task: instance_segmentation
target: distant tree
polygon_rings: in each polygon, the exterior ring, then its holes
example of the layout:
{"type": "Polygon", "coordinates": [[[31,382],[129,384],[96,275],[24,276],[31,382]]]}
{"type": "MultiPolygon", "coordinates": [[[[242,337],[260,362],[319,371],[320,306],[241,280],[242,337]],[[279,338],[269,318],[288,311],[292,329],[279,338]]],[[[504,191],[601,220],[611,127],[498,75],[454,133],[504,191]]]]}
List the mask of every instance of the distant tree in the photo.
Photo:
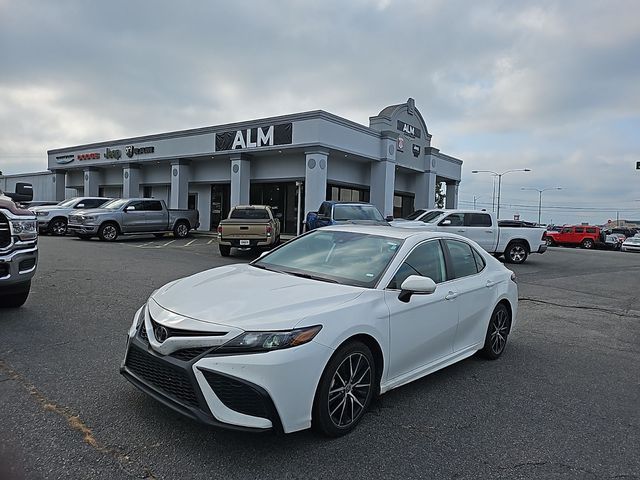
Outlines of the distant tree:
{"type": "Polygon", "coordinates": [[[435,203],[437,208],[444,208],[446,195],[447,194],[442,191],[442,184],[438,182],[435,187],[435,203]]]}

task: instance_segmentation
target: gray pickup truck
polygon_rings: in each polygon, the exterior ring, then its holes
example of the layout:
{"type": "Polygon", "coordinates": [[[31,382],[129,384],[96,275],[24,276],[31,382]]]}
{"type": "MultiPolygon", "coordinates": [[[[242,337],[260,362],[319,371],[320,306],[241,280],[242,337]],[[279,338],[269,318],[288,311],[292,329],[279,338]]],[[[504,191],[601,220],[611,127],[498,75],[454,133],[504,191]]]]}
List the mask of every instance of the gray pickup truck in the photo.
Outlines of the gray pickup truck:
{"type": "Polygon", "coordinates": [[[197,210],[175,209],[168,209],[164,201],[150,198],[132,198],[128,199],[115,199],[103,205],[99,208],[83,210],[69,216],[68,230],[82,239],[89,239],[96,235],[101,241],[115,241],[119,235],[136,234],[152,234],[159,237],[171,231],[176,238],[183,238],[188,236],[191,229],[197,229],[199,225],[199,215],[197,210]]]}
{"type": "Polygon", "coordinates": [[[29,295],[32,278],[35,274],[38,258],[37,235],[37,224],[35,215],[28,210],[21,208],[17,202],[31,200],[33,196],[33,190],[31,184],[20,183],[16,184],[16,193],[3,194],[0,190],[0,307],[18,307],[25,303],[29,295]]]}

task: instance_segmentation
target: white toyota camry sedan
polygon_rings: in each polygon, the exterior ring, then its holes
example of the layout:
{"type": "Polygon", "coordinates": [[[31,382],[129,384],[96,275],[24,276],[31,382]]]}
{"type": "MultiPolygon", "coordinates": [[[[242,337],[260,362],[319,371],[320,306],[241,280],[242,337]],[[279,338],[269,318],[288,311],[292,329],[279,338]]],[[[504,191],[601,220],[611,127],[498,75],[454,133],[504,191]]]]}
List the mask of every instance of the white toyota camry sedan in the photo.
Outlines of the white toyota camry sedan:
{"type": "Polygon", "coordinates": [[[340,436],[352,430],[365,414],[372,398],[479,352],[488,359],[498,359],[516,322],[518,294],[514,274],[472,241],[456,235],[396,228],[352,225],[318,229],[288,242],[251,263],[218,267],[169,283],[153,293],[144,306],[139,309],[130,328],[121,373],[138,388],[176,411],[208,424],[244,430],[292,432],[312,427],[329,436],[340,436]]]}

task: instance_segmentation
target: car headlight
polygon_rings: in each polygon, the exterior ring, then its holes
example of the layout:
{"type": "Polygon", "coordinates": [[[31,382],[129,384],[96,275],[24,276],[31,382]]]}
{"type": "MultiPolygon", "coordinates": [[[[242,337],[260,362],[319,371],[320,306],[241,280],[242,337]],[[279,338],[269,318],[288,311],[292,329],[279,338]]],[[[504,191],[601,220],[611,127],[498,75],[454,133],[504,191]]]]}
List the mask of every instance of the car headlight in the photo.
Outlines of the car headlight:
{"type": "Polygon", "coordinates": [[[12,235],[16,235],[22,240],[32,240],[37,238],[37,222],[34,220],[26,220],[10,219],[10,224],[12,235]]]}
{"type": "Polygon", "coordinates": [[[135,336],[136,333],[145,316],[146,304],[145,304],[135,313],[133,321],[129,331],[129,336],[131,337],[135,336]]]}
{"type": "Polygon", "coordinates": [[[316,326],[300,328],[286,331],[266,331],[246,332],[231,340],[216,350],[216,353],[231,352],[243,353],[244,352],[263,352],[294,347],[307,343],[313,339],[318,333],[323,326],[317,325],[316,326]]]}
{"type": "Polygon", "coordinates": [[[95,221],[97,217],[93,216],[81,216],[83,217],[78,217],[83,221],[95,221]]]}
{"type": "Polygon", "coordinates": [[[37,211],[36,214],[38,216],[47,216],[51,213],[48,211],[37,211]]]}

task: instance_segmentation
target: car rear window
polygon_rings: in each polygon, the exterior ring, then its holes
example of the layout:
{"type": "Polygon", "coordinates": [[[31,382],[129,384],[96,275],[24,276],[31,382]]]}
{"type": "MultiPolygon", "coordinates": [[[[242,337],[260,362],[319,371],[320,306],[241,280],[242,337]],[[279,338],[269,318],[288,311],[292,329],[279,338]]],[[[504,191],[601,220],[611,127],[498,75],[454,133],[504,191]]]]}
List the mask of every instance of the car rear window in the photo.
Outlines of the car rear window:
{"type": "Polygon", "coordinates": [[[231,212],[230,219],[261,219],[268,220],[269,216],[266,209],[256,209],[240,208],[236,208],[231,212]]]}
{"type": "Polygon", "coordinates": [[[383,217],[375,207],[368,205],[334,205],[334,218],[336,221],[363,220],[384,221],[383,217]]]}

